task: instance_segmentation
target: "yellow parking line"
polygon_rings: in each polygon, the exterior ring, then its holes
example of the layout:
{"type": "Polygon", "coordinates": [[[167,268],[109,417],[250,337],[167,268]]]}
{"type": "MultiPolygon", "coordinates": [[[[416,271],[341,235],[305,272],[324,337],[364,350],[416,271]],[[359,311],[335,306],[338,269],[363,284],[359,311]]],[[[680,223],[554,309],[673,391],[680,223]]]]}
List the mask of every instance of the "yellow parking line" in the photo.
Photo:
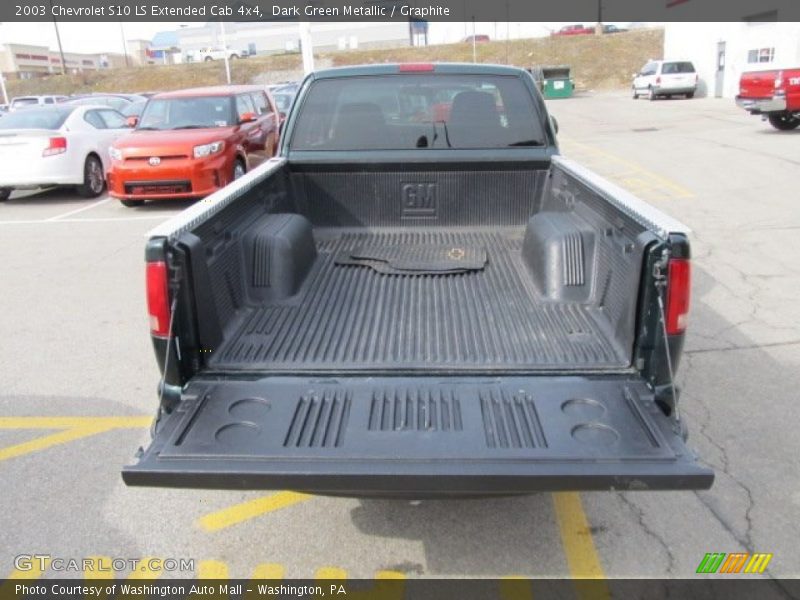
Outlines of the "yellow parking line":
{"type": "MultiPolygon", "coordinates": [[[[406,580],[405,574],[397,571],[376,571],[375,578],[375,584],[368,590],[347,590],[347,597],[351,600],[402,600],[405,596],[405,588],[404,583],[395,583],[399,580],[406,580]]],[[[344,580],[348,579],[346,570],[340,568],[327,566],[319,568],[315,574],[315,580],[344,580]]]]}
{"type": "Polygon", "coordinates": [[[128,579],[136,580],[141,579],[154,579],[159,578],[162,574],[162,568],[151,568],[151,565],[160,564],[162,563],[158,562],[159,563],[151,562],[157,559],[157,557],[149,556],[147,557],[142,557],[137,564],[136,569],[132,571],[128,577],[128,579]]]}
{"type": "Polygon", "coordinates": [[[574,146],[586,152],[600,156],[608,160],[625,166],[636,172],[638,176],[657,182],[661,185],[670,189],[675,197],[688,198],[694,197],[694,193],[686,188],[668,178],[647,169],[641,165],[633,161],[621,157],[593,146],[578,142],[571,139],[566,139],[567,146],[574,146]]]}
{"type": "Polygon", "coordinates": [[[112,565],[112,558],[107,556],[93,556],[86,558],[91,562],[92,568],[84,569],[84,575],[85,579],[113,579],[115,576],[114,572],[111,567],[112,565]]]}
{"type": "Polygon", "coordinates": [[[25,442],[0,449],[0,461],[20,456],[108,431],[114,429],[148,427],[152,421],[152,417],[146,416],[132,416],[130,417],[0,417],[0,429],[59,429],[63,430],[25,442]]]}
{"type": "Polygon", "coordinates": [[[562,543],[571,575],[576,581],[575,586],[578,597],[582,600],[610,600],[611,596],[607,584],[603,581],[586,581],[590,580],[603,580],[605,577],[579,494],[574,492],[553,493],[554,505],[562,543]]]}
{"type": "Polygon", "coordinates": [[[315,578],[319,580],[347,580],[347,571],[340,568],[327,566],[329,567],[322,567],[318,569],[315,574],[315,578]]]}
{"type": "Polygon", "coordinates": [[[283,491],[261,498],[241,503],[201,517],[197,522],[198,526],[205,531],[217,531],[270,512],[291,506],[310,499],[314,496],[305,494],[283,491]]]}
{"type": "Polygon", "coordinates": [[[93,417],[0,417],[0,429],[61,429],[87,427],[120,428],[135,428],[148,427],[152,422],[152,416],[93,417]]]}
{"type": "MultiPolygon", "coordinates": [[[[41,563],[39,559],[31,561],[29,570],[23,570],[15,568],[6,578],[7,580],[28,580],[40,578],[49,565],[49,558],[43,558],[44,568],[41,568],[41,563]]],[[[0,598],[5,598],[6,586],[12,585],[10,581],[0,586],[0,598]]]]}
{"type": "Polygon", "coordinates": [[[281,564],[265,563],[257,565],[253,571],[251,578],[255,580],[262,579],[283,579],[284,575],[284,568],[281,564]]]}
{"type": "Polygon", "coordinates": [[[57,445],[77,440],[110,430],[110,427],[76,427],[41,437],[25,442],[0,449],[0,461],[5,460],[38,451],[57,445]]]}
{"type": "Polygon", "coordinates": [[[198,569],[198,579],[228,579],[229,576],[227,564],[221,561],[211,560],[203,560],[199,562],[198,569]]]}
{"type": "Polygon", "coordinates": [[[530,579],[520,576],[507,576],[500,579],[500,596],[501,600],[533,600],[532,583],[530,579]]]}

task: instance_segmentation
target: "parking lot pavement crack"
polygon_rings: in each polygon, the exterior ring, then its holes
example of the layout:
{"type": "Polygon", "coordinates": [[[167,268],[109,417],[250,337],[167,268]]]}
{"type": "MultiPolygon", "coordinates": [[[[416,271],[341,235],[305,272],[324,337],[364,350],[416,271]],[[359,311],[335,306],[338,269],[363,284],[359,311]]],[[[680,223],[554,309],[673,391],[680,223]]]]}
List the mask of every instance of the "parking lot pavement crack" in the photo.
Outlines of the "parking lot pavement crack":
{"type": "MultiPolygon", "coordinates": [[[[742,533],[722,515],[710,501],[710,496],[708,492],[696,491],[694,492],[698,499],[709,511],[713,516],[741,547],[752,553],[754,546],[752,537],[754,528],[752,513],[755,507],[755,500],[751,487],[733,473],[730,458],[726,447],[715,439],[708,430],[711,419],[711,410],[704,399],[699,396],[693,399],[693,404],[701,409],[703,416],[696,415],[695,421],[699,427],[699,434],[718,452],[718,464],[706,463],[710,466],[723,473],[743,491],[747,505],[743,515],[745,522],[745,529],[742,533]]],[[[691,357],[687,357],[686,366],[686,374],[690,373],[693,365],[691,357]]]]}
{"type": "MultiPolygon", "coordinates": [[[[664,573],[674,575],[674,571],[677,563],[675,556],[669,545],[660,534],[647,524],[644,510],[639,506],[624,493],[619,493],[618,496],[622,501],[635,515],[638,521],[639,526],[645,534],[655,540],[661,547],[666,555],[668,564],[664,573]]],[[[669,597],[669,590],[667,587],[667,597],[669,597]]]]}
{"type": "Polygon", "coordinates": [[[738,345],[719,348],[702,348],[687,350],[682,353],[685,355],[691,355],[709,353],[723,353],[735,351],[757,350],[767,348],[791,346],[800,345],[800,340],[788,340],[790,341],[768,343],[758,344],[738,345]]]}

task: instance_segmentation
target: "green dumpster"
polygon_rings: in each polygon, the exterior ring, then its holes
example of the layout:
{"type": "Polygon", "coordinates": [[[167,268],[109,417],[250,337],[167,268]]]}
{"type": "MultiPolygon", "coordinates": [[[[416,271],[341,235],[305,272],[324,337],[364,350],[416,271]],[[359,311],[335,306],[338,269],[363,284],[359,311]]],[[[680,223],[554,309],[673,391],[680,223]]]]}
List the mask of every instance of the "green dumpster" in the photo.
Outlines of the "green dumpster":
{"type": "Polygon", "coordinates": [[[541,66],[541,73],[542,91],[545,98],[564,98],[572,96],[574,89],[574,84],[571,75],[571,68],[567,65],[541,66]]]}

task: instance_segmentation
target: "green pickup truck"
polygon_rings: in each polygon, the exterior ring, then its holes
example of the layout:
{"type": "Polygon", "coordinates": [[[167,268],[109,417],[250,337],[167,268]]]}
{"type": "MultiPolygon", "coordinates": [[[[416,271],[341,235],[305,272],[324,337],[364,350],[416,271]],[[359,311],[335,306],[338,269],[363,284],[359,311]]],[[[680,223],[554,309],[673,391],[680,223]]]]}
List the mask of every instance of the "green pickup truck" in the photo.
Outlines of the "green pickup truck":
{"type": "Polygon", "coordinates": [[[128,485],[239,489],[289,489],[329,495],[421,498],[532,493],[540,490],[701,489],[710,487],[714,476],[687,447],[675,380],[689,311],[690,258],[686,227],[559,153],[555,126],[529,72],[511,67],[449,64],[403,64],[354,67],[315,72],[305,79],[283,129],[280,155],[152,231],[146,247],[147,296],[152,338],[162,375],[152,442],[122,474],[128,485]]]}

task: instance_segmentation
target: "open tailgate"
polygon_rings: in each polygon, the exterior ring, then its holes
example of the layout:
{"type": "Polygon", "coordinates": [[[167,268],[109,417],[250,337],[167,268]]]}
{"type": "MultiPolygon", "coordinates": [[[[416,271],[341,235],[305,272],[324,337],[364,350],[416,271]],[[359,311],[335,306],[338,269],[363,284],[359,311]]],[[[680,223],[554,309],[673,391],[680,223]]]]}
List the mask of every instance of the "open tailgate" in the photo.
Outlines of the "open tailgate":
{"type": "Polygon", "coordinates": [[[406,378],[308,378],[274,377],[248,381],[194,379],[186,388],[179,408],[161,419],[151,446],[142,453],[137,464],[123,468],[123,480],[130,485],[238,489],[282,489],[347,495],[430,496],[504,494],[564,490],[647,489],[707,489],[713,484],[713,471],[697,464],[695,456],[687,449],[673,421],[658,409],[647,386],[633,375],[600,377],[406,378]]]}

